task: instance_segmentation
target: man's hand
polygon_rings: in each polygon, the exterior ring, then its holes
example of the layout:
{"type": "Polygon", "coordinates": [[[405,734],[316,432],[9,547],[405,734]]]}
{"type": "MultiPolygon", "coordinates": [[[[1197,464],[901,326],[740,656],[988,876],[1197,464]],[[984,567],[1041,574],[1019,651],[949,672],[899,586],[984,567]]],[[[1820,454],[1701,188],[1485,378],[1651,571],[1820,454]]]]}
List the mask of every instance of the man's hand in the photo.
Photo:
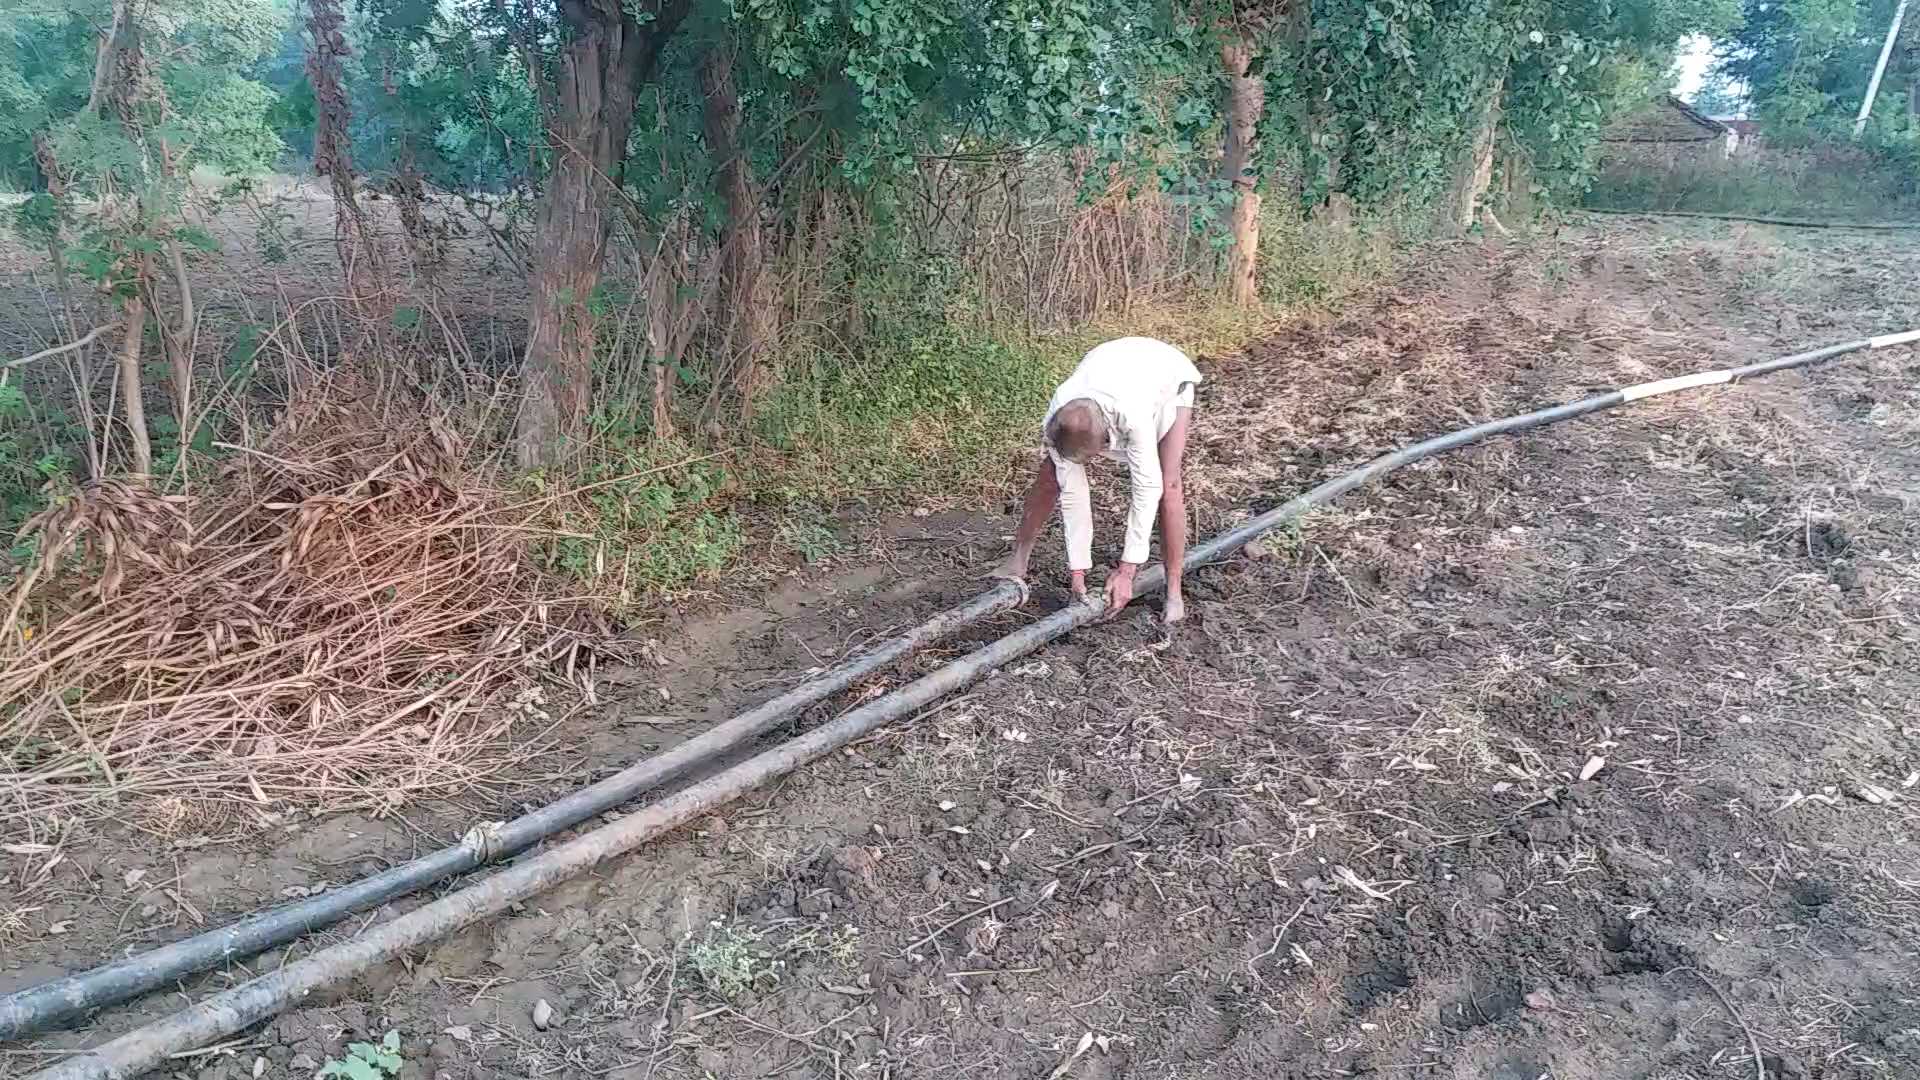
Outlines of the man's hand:
{"type": "Polygon", "coordinates": [[[1106,609],[1103,618],[1111,618],[1118,614],[1131,600],[1134,592],[1134,579],[1140,565],[1132,563],[1122,562],[1117,564],[1105,581],[1106,609]]]}
{"type": "Polygon", "coordinates": [[[1071,571],[1070,578],[1070,591],[1076,601],[1084,600],[1087,596],[1087,589],[1084,570],[1071,571]]]}

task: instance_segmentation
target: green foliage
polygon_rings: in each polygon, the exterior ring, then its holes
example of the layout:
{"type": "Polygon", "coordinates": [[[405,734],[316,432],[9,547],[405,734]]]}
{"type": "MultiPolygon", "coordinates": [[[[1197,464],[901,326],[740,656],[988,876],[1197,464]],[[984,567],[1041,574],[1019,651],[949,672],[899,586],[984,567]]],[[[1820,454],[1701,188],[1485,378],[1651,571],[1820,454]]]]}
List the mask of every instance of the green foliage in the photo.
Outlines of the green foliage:
{"type": "Polygon", "coordinates": [[[232,176],[255,176],[269,171],[286,150],[270,121],[279,97],[263,84],[230,71],[194,68],[181,71],[174,80],[173,105],[178,111],[190,150],[186,161],[232,176]]]}
{"type": "Polygon", "coordinates": [[[737,927],[718,920],[710,924],[704,937],[689,948],[688,955],[690,966],[706,990],[723,1000],[736,1002],[761,982],[777,980],[779,963],[764,934],[749,927],[737,927]]]}
{"type": "Polygon", "coordinates": [[[765,66],[751,77],[762,87],[775,114],[781,100],[818,112],[841,151],[840,174],[857,185],[871,184],[910,169],[920,154],[952,152],[957,137],[971,150],[1015,144],[1068,145],[1086,142],[1090,129],[1115,112],[1121,98],[1141,87],[1107,80],[1133,56],[1151,16],[1116,0],[992,0],[984,4],[954,5],[932,0],[743,0],[735,6],[738,30],[754,45],[752,56],[765,66]]]}
{"type": "Polygon", "coordinates": [[[1743,86],[1723,73],[1715,72],[1707,76],[1689,102],[1695,109],[1709,116],[1720,117],[1744,113],[1749,103],[1747,93],[1743,86]]]}
{"type": "MultiPolygon", "coordinates": [[[[18,384],[0,381],[0,538],[12,539],[28,519],[74,488],[74,463],[66,453],[35,436],[29,424],[30,412],[26,396],[18,384]]],[[[23,562],[31,553],[31,546],[17,546],[11,553],[16,562],[23,562]]],[[[49,417],[55,427],[61,418],[49,417]]]]}
{"type": "MultiPolygon", "coordinates": [[[[500,190],[538,181],[547,161],[539,114],[525,65],[511,45],[510,32],[550,33],[550,23],[543,20],[533,27],[507,22],[507,5],[436,4],[423,0],[365,0],[350,8],[349,31],[354,47],[348,81],[352,99],[356,166],[375,180],[411,169],[447,187],[468,190],[500,190]]],[[[540,12],[541,5],[529,5],[519,11],[540,12]]]]}
{"type": "Polygon", "coordinates": [[[405,1059],[400,1055],[401,1043],[398,1031],[389,1031],[379,1044],[357,1042],[349,1044],[347,1056],[327,1061],[315,1075],[322,1080],[336,1077],[345,1080],[383,1080],[398,1076],[405,1065],[405,1059]]]}
{"type": "MultiPolygon", "coordinates": [[[[1897,0],[1744,0],[1744,22],[1720,41],[1715,78],[1743,86],[1766,139],[1767,154],[1780,149],[1792,155],[1779,166],[1788,183],[1786,191],[1732,190],[1758,177],[1721,176],[1681,194],[1680,199],[1751,204],[1793,199],[1802,212],[1820,207],[1798,200],[1836,198],[1835,208],[1887,203],[1886,193],[1868,194],[1892,179],[1898,201],[1920,193],[1920,133],[1910,99],[1920,75],[1920,20],[1910,12],[1895,47],[1866,130],[1856,141],[1851,131],[1897,0]],[[1875,160],[1850,162],[1851,176],[1797,175],[1795,156],[1824,153],[1843,144],[1867,150],[1875,160]]],[[[1629,197],[1617,188],[1609,197],[1629,197]]]]}
{"type": "Polygon", "coordinates": [[[1613,163],[1597,176],[1586,203],[1599,208],[1635,210],[1646,209],[1843,220],[1911,219],[1920,215],[1920,192],[1915,192],[1912,172],[1889,163],[1876,151],[1818,140],[1801,144],[1772,139],[1764,152],[1680,160],[1655,169],[1628,159],[1613,163]]]}
{"type": "Polygon", "coordinates": [[[1309,205],[1324,200],[1331,182],[1361,205],[1428,204],[1456,183],[1488,106],[1497,99],[1503,121],[1502,144],[1525,157],[1537,183],[1550,192],[1576,191],[1585,184],[1599,133],[1624,109],[1645,98],[1681,35],[1721,30],[1737,17],[1733,0],[1635,0],[1607,6],[1561,0],[1332,0],[1313,6],[1310,38],[1296,53],[1268,66],[1269,114],[1297,102],[1273,130],[1294,143],[1291,152],[1307,174],[1303,192],[1309,205]]]}
{"type": "Polygon", "coordinates": [[[575,493],[548,491],[555,479],[538,472],[524,478],[530,493],[553,496],[545,522],[549,531],[534,544],[535,557],[545,568],[620,597],[623,603],[664,591],[679,590],[730,565],[746,541],[739,519],[722,502],[730,476],[719,462],[699,460],[683,446],[650,442],[623,417],[608,416],[597,419],[599,455],[567,479],[575,493]]]}
{"type": "Polygon", "coordinates": [[[795,497],[831,502],[850,494],[874,492],[905,494],[925,489],[966,490],[997,482],[1005,468],[1004,451],[1030,433],[1054,385],[1077,357],[1057,342],[1042,350],[1008,344],[955,329],[941,329],[859,359],[818,355],[790,368],[785,381],[757,418],[758,436],[804,463],[787,476],[785,490],[795,497]]]}
{"type": "Polygon", "coordinates": [[[94,26],[107,24],[100,14],[107,10],[106,0],[52,0],[43,4],[0,6],[0,185],[30,190],[38,186],[39,172],[34,159],[33,139],[54,121],[69,116],[85,102],[93,74],[96,36],[94,26]]]}
{"type": "Polygon", "coordinates": [[[11,208],[11,226],[24,240],[37,247],[43,247],[56,243],[59,237],[63,210],[52,195],[42,192],[30,196],[11,208]]]}
{"type": "Polygon", "coordinates": [[[840,538],[817,511],[809,514],[797,514],[781,522],[775,540],[783,548],[800,557],[803,562],[810,565],[820,563],[839,553],[842,547],[840,538]]]}
{"type": "MultiPolygon", "coordinates": [[[[278,95],[246,75],[272,48],[293,15],[286,0],[153,0],[137,9],[143,49],[155,64],[163,92],[174,108],[174,123],[153,133],[178,143],[183,167],[207,166],[233,172],[260,171],[279,157],[282,146],[267,121],[278,95]]],[[[34,136],[70,125],[86,103],[93,77],[98,32],[111,24],[111,0],[49,0],[45,3],[0,7],[0,182],[29,190],[44,186],[32,150],[34,136]]],[[[66,132],[59,156],[61,167],[84,177],[123,177],[141,156],[107,137],[104,123],[90,123],[87,130],[66,132]]]]}
{"type": "MultiPolygon", "coordinates": [[[[1738,31],[1721,42],[1717,74],[1746,85],[1756,114],[1771,141],[1803,145],[1821,141],[1852,141],[1851,128],[1892,18],[1895,0],[1745,0],[1745,19],[1738,31]]],[[[1920,74],[1920,20],[1910,11],[1894,50],[1863,142],[1890,164],[1913,173],[1920,164],[1920,131],[1916,131],[1909,97],[1920,74]]]]}
{"type": "Polygon", "coordinates": [[[1326,197],[1324,163],[1337,154],[1344,177],[1343,190],[1365,206],[1403,197],[1412,202],[1431,201],[1447,187],[1504,70],[1521,48],[1521,29],[1502,20],[1502,11],[1490,0],[1448,5],[1415,1],[1375,5],[1367,0],[1338,0],[1314,7],[1310,70],[1323,118],[1309,127],[1308,160],[1315,164],[1308,199],[1315,203],[1326,197]]]}

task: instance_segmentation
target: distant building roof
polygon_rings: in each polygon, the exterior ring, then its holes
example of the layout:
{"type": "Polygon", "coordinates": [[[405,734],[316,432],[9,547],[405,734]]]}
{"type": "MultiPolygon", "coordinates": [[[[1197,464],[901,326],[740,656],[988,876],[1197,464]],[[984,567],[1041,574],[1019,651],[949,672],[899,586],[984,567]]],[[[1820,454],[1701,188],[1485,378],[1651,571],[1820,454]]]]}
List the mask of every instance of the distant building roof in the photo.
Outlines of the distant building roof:
{"type": "Polygon", "coordinates": [[[1642,108],[1620,119],[1603,136],[1603,141],[1630,143],[1678,143],[1701,142],[1723,139],[1732,128],[1727,124],[1704,115],[1672,95],[1663,95],[1642,108]]]}

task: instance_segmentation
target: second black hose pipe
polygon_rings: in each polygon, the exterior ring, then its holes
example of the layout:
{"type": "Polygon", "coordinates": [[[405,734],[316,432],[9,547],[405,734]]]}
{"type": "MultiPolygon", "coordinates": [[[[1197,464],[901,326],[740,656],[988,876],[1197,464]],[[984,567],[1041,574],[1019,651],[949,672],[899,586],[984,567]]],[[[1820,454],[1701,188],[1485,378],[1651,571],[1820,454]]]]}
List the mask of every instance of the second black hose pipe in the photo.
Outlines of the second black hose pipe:
{"type": "MultiPolygon", "coordinates": [[[[902,719],[1100,616],[1104,601],[1097,595],[1041,619],[831,721],[543,853],[518,861],[484,880],[365,931],[358,936],[194,1004],[169,1017],[137,1029],[34,1074],[29,1080],[124,1080],[276,1015],[316,990],[353,977],[525,900],[610,858],[632,850],[765,783],[902,719]]],[[[1849,353],[1920,342],[1920,329],[1842,343],[1759,363],[1645,383],[1434,437],[1374,459],[1190,550],[1183,564],[1189,569],[1222,559],[1255,537],[1293,521],[1358,486],[1417,461],[1489,438],[1553,424],[1651,397],[1809,365],[1849,353]]],[[[1150,595],[1164,586],[1164,567],[1156,566],[1138,575],[1136,595],[1150,595]]]]}
{"type": "Polygon", "coordinates": [[[253,914],[237,922],[144,952],[120,961],[0,996],[0,1041],[23,1037],[94,1010],[176,982],[186,976],[247,958],[456,875],[527,850],[544,839],[686,776],[921,648],[1024,601],[1027,592],[1018,582],[1002,581],[963,604],[953,607],[788,691],[671,748],[511,821],[476,825],[461,842],[306,899],[253,914]]]}

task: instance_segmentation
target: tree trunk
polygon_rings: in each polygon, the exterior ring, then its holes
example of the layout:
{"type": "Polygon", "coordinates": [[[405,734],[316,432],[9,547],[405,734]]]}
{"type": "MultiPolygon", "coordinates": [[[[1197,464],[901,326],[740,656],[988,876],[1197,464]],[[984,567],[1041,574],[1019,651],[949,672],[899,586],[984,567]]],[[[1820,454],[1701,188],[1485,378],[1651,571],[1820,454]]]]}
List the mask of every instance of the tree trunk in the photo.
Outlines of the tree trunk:
{"type": "Polygon", "coordinates": [[[1253,51],[1244,38],[1232,38],[1221,45],[1221,58],[1228,85],[1228,127],[1220,174],[1233,190],[1232,239],[1228,263],[1229,293],[1235,305],[1250,306],[1257,302],[1257,270],[1261,195],[1257,191],[1253,160],[1257,148],[1258,128],[1264,107],[1264,83],[1260,77],[1247,75],[1253,51]]]}
{"type": "Polygon", "coordinates": [[[1503,157],[1501,168],[1503,183],[1501,202],[1502,210],[1510,220],[1528,221],[1533,217],[1534,207],[1530,164],[1526,156],[1517,149],[1509,148],[1503,157]]]}
{"type": "Polygon", "coordinates": [[[129,45],[135,30],[132,9],[132,0],[115,0],[112,6],[110,27],[99,43],[96,54],[96,64],[88,100],[83,112],[89,115],[97,114],[109,101],[120,66],[119,53],[129,45]]]}
{"type": "Polygon", "coordinates": [[[342,75],[343,60],[350,54],[344,38],[340,0],[311,0],[307,25],[311,40],[306,65],[315,100],[314,172],[329,179],[334,203],[336,251],[355,311],[376,335],[383,336],[393,314],[386,293],[387,278],[383,255],[357,199],[349,133],[351,110],[342,75]]]}
{"type": "Polygon", "coordinates": [[[651,382],[650,429],[654,439],[665,441],[673,439],[676,433],[673,417],[673,389],[679,360],[668,353],[673,336],[672,300],[673,280],[654,284],[648,304],[647,332],[651,353],[651,382]]]}
{"type": "Polygon", "coordinates": [[[1908,48],[1907,55],[1909,70],[1909,88],[1907,99],[1910,133],[1920,138],[1920,27],[1913,31],[1916,43],[1908,48]]]}
{"type": "Polygon", "coordinates": [[[442,248],[424,214],[427,193],[424,179],[417,168],[412,135],[402,135],[398,169],[391,183],[395,206],[408,239],[414,270],[424,278],[431,278],[443,257],[442,248]]]}
{"type": "Polygon", "coordinates": [[[646,337],[651,369],[651,433],[656,440],[669,441],[676,437],[673,409],[675,383],[683,360],[690,321],[690,305],[680,297],[688,279],[686,254],[692,230],[687,213],[676,213],[663,229],[655,253],[642,279],[646,287],[646,337]]]}
{"type": "Polygon", "coordinates": [[[595,328],[589,306],[597,287],[612,226],[611,199],[619,187],[640,83],[651,75],[663,46],[685,16],[689,0],[644,0],[634,6],[651,17],[643,25],[616,0],[559,0],[564,40],[559,57],[557,84],[547,103],[547,130],[553,166],[537,221],[522,408],[516,446],[519,463],[526,468],[557,461],[565,439],[577,433],[589,413],[595,328]]]}
{"type": "Polygon", "coordinates": [[[1504,81],[1503,77],[1495,80],[1489,92],[1469,151],[1456,170],[1454,188],[1449,204],[1446,225],[1450,231],[1460,235],[1470,230],[1479,218],[1491,185],[1498,130],[1501,117],[1504,81]]]}
{"type": "MultiPolygon", "coordinates": [[[[132,0],[114,0],[112,26],[97,53],[96,68],[87,107],[90,113],[109,108],[135,146],[144,146],[144,128],[140,108],[146,65],[141,46],[139,26],[132,9],[132,0]]],[[[149,261],[143,257],[133,261],[140,268],[123,302],[123,335],[118,360],[119,388],[135,474],[150,476],[153,468],[152,448],[144,404],[141,363],[147,311],[146,298],[149,285],[144,269],[149,261]]],[[[136,199],[133,209],[134,220],[144,221],[147,216],[136,199]]]]}
{"type": "Polygon", "coordinates": [[[56,210],[44,238],[56,284],[63,304],[71,302],[68,292],[69,280],[64,261],[64,242],[62,234],[62,216],[67,208],[67,193],[66,178],[57,161],[50,139],[45,131],[35,132],[32,141],[36,166],[45,182],[47,194],[54,200],[56,210]]]}
{"type": "Polygon", "coordinates": [[[725,222],[721,236],[721,259],[717,325],[731,364],[731,380],[744,418],[752,414],[755,396],[766,376],[761,364],[775,330],[773,300],[765,286],[765,248],[759,204],[751,180],[751,165],[738,139],[742,116],[729,47],[723,43],[710,47],[702,60],[700,75],[704,97],[704,130],[708,152],[715,165],[714,186],[725,207],[725,222]]]}
{"type": "Polygon", "coordinates": [[[153,464],[151,442],[145,414],[141,373],[142,344],[146,318],[145,302],[141,293],[137,291],[124,303],[124,330],[118,360],[119,379],[125,419],[129,434],[134,472],[143,476],[152,474],[153,464]]]}

